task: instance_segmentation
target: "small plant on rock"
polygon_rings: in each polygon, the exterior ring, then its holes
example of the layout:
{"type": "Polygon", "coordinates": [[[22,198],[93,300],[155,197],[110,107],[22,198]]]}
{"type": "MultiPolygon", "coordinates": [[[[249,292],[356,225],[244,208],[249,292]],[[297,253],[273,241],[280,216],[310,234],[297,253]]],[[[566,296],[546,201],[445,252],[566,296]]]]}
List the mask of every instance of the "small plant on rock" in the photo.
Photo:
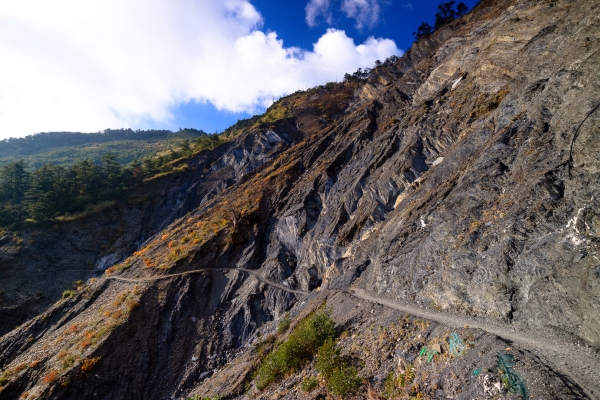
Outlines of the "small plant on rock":
{"type": "Polygon", "coordinates": [[[65,290],[62,294],[62,299],[67,299],[75,295],[75,291],[73,290],[65,290]]]}

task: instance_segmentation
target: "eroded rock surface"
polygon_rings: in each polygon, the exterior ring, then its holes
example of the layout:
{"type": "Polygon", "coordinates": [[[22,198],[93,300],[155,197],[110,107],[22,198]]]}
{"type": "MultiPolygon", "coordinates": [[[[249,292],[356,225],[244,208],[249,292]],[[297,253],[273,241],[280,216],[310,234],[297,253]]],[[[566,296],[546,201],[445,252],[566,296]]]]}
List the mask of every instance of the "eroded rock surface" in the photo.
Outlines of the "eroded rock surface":
{"type": "MultiPolygon", "coordinates": [[[[418,43],[392,65],[379,67],[359,89],[343,113],[318,118],[321,124],[317,129],[313,107],[262,131],[251,131],[217,153],[206,176],[193,169],[185,176],[195,189],[174,189],[188,206],[150,226],[157,234],[139,248],[130,239],[121,259],[136,249],[109,277],[90,282],[76,294],[0,339],[0,366],[13,372],[0,396],[45,395],[51,398],[181,398],[190,394],[240,396],[252,387],[252,373],[261,355],[253,349],[288,311],[297,320],[326,301],[340,330],[356,336],[341,341],[345,352],[363,359],[362,375],[375,390],[381,390],[385,371],[400,362],[415,362],[420,345],[443,344],[452,329],[474,339],[468,357],[430,366],[423,364],[421,385],[431,385],[421,392],[433,398],[476,398],[503,394],[489,394],[498,377],[494,369],[494,355],[506,347],[519,351],[520,371],[533,398],[599,398],[600,308],[599,202],[600,178],[599,86],[600,10],[598,1],[483,1],[472,12],[418,43]],[[394,306],[432,321],[418,332],[413,320],[404,322],[411,333],[394,347],[383,339],[367,356],[351,349],[373,324],[397,332],[394,306]],[[454,314],[457,321],[472,321],[478,328],[452,326],[454,314]],[[482,367],[490,377],[473,378],[473,370],[482,367]],[[85,361],[99,358],[89,371],[82,370],[85,361]],[[183,274],[154,281],[164,274],[183,274]],[[36,367],[16,368],[37,361],[36,367]],[[355,296],[367,292],[369,300],[355,296]]],[[[316,398],[325,392],[302,392],[303,377],[315,375],[312,364],[264,393],[249,392],[265,398],[316,398]]]]}

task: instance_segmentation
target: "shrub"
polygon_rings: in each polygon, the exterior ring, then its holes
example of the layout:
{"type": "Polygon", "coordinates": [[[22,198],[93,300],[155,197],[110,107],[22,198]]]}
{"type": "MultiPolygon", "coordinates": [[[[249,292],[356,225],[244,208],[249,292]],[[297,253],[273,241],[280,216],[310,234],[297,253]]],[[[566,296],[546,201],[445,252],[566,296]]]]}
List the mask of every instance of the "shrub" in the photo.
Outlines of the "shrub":
{"type": "Polygon", "coordinates": [[[349,395],[358,391],[362,383],[362,379],[358,376],[358,372],[356,368],[352,366],[344,365],[343,367],[337,368],[334,370],[332,375],[328,381],[328,389],[335,395],[344,397],[349,395]]]}
{"type": "Polygon", "coordinates": [[[138,308],[139,308],[140,305],[139,302],[138,302],[134,300],[131,300],[127,302],[127,307],[128,307],[130,311],[132,311],[138,308]]]}
{"type": "Polygon", "coordinates": [[[11,375],[11,371],[10,370],[6,370],[0,374],[0,386],[2,386],[7,382],[11,375]]]}
{"type": "Polygon", "coordinates": [[[261,390],[282,377],[286,373],[298,369],[302,363],[309,359],[326,340],[335,337],[335,323],[331,320],[328,310],[320,309],[310,315],[298,324],[286,341],[282,343],[272,352],[265,358],[258,370],[256,376],[256,384],[258,389],[261,390]]]}
{"type": "Polygon", "coordinates": [[[84,372],[89,372],[96,364],[100,359],[100,357],[97,357],[93,358],[87,358],[83,360],[81,367],[81,371],[84,372]]]}
{"type": "Polygon", "coordinates": [[[55,380],[57,379],[58,373],[56,370],[52,370],[51,372],[46,375],[43,379],[43,383],[48,384],[49,384],[55,380]]]}
{"type": "Polygon", "coordinates": [[[65,290],[62,294],[62,299],[66,299],[72,297],[75,293],[75,291],[73,290],[65,290]]]}
{"type": "Polygon", "coordinates": [[[399,397],[404,394],[408,395],[411,390],[408,386],[412,383],[415,377],[415,373],[414,366],[410,364],[406,366],[405,370],[399,373],[389,372],[384,381],[384,393],[385,397],[389,399],[399,397]]]}
{"type": "Polygon", "coordinates": [[[332,338],[328,338],[320,348],[317,355],[316,370],[324,376],[327,381],[328,388],[334,395],[343,397],[356,392],[360,388],[362,381],[358,375],[357,369],[349,364],[349,362],[342,357],[340,347],[336,344],[332,338]]]}
{"type": "Polygon", "coordinates": [[[67,369],[74,365],[79,359],[79,357],[72,354],[64,354],[63,356],[59,355],[59,359],[61,360],[61,364],[62,368],[66,370],[67,369]]]}
{"type": "Polygon", "coordinates": [[[13,368],[14,373],[19,373],[25,369],[27,368],[27,364],[20,364],[13,368]]]}
{"type": "Polygon", "coordinates": [[[307,391],[305,392],[310,392],[318,387],[319,383],[316,377],[306,377],[303,379],[302,386],[302,390],[307,391]]]}

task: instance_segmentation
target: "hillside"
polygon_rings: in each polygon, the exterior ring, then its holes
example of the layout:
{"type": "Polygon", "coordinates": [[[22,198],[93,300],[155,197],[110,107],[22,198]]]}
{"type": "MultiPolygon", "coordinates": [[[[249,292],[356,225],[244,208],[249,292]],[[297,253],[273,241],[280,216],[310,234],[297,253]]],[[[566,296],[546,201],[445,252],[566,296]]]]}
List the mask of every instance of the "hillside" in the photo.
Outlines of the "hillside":
{"type": "Polygon", "coordinates": [[[120,163],[125,164],[148,155],[175,147],[186,139],[192,141],[206,133],[193,129],[187,129],[176,132],[161,130],[134,131],[130,129],[108,129],[102,132],[94,133],[68,132],[58,132],[40,133],[22,138],[13,138],[0,140],[0,166],[23,159],[31,169],[36,169],[47,163],[69,166],[78,161],[89,160],[97,164],[101,161],[104,153],[112,152],[120,163]]]}
{"type": "Polygon", "coordinates": [[[417,42],[402,58],[373,69],[367,80],[328,85],[281,99],[261,118],[238,124],[231,141],[192,157],[184,171],[157,178],[122,202],[82,219],[4,232],[0,238],[0,329],[0,398],[198,399],[213,398],[301,399],[344,398],[379,399],[600,399],[600,213],[600,81],[596,70],[600,62],[600,3],[593,1],[482,0],[473,11],[417,42]]]}

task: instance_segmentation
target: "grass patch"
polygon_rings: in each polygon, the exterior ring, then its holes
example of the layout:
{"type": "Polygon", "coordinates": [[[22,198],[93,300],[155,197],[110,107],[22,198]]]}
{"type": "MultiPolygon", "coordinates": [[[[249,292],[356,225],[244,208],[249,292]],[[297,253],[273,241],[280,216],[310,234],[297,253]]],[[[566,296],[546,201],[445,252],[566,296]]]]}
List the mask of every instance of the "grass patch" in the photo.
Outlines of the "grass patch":
{"type": "Polygon", "coordinates": [[[288,330],[290,326],[292,321],[288,314],[286,314],[283,319],[279,322],[277,330],[277,333],[280,334],[284,333],[288,330]]]}

